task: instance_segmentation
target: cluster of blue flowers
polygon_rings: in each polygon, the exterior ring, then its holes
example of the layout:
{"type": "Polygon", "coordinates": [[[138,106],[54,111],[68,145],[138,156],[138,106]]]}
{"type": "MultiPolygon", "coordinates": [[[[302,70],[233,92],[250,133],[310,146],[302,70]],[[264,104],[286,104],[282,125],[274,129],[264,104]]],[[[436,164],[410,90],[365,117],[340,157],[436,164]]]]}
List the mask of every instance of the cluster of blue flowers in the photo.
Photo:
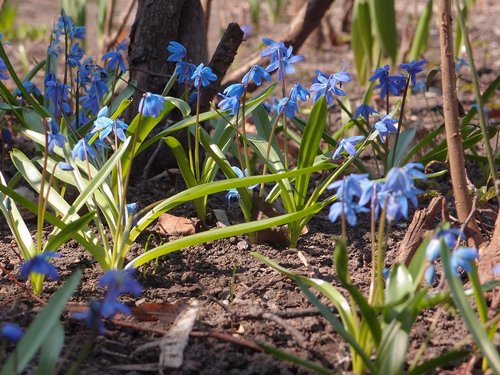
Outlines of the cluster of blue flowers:
{"type": "Polygon", "coordinates": [[[111,319],[118,313],[129,315],[132,312],[128,306],[119,301],[119,297],[124,294],[130,294],[134,296],[138,296],[142,293],[143,287],[135,278],[135,270],[109,270],[100,278],[98,286],[101,288],[107,288],[107,292],[102,300],[94,300],[90,302],[88,311],[73,314],[74,318],[85,321],[88,329],[95,330],[100,335],[104,335],[106,332],[103,319],[111,319]]]}
{"type": "Polygon", "coordinates": [[[455,276],[459,276],[459,269],[462,269],[467,272],[472,272],[472,262],[480,257],[476,248],[468,247],[456,247],[458,241],[465,238],[464,234],[458,229],[451,228],[453,229],[441,229],[437,231],[429,242],[426,249],[426,257],[430,264],[425,271],[424,277],[426,282],[431,285],[434,283],[436,275],[436,270],[433,264],[433,262],[439,258],[440,254],[441,246],[445,246],[449,249],[454,249],[451,256],[451,267],[454,272],[455,276]]]}
{"type": "MultiPolygon", "coordinates": [[[[225,196],[228,202],[228,208],[230,208],[231,202],[232,201],[237,201],[241,198],[239,193],[237,189],[236,188],[232,188],[227,191],[226,196],[225,196]]],[[[238,167],[234,166],[231,167],[236,174],[238,178],[248,177],[248,172],[246,168],[244,172],[238,167]]],[[[248,190],[252,190],[258,186],[258,184],[253,184],[255,185],[248,186],[248,190]]]]}
{"type": "Polygon", "coordinates": [[[424,165],[417,163],[410,163],[400,168],[392,168],[387,175],[385,183],[369,180],[367,174],[352,174],[347,176],[342,180],[338,180],[328,186],[328,189],[335,189],[338,201],[331,206],[329,216],[330,221],[335,222],[340,215],[345,215],[348,223],[352,226],[357,225],[357,214],[370,211],[365,206],[369,203],[377,218],[382,208],[385,208],[386,216],[387,220],[391,223],[397,222],[403,218],[408,218],[409,201],[416,207],[418,203],[417,194],[423,192],[414,186],[414,178],[425,179],[426,175],[422,171],[424,165]]]}

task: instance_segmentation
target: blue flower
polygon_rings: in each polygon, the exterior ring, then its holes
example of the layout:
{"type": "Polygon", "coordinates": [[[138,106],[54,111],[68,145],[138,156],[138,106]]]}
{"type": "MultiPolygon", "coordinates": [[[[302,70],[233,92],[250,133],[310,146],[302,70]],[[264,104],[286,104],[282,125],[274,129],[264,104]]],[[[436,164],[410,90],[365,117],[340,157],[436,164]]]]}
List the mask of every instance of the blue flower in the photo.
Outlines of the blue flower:
{"type": "Polygon", "coordinates": [[[298,106],[296,102],[287,97],[283,97],[278,103],[277,108],[278,113],[283,113],[289,118],[294,118],[295,116],[298,112],[298,106]]]}
{"type": "Polygon", "coordinates": [[[312,101],[316,102],[321,96],[325,95],[327,102],[329,106],[333,105],[333,95],[340,96],[345,96],[346,94],[340,87],[343,81],[338,81],[333,74],[327,76],[323,73],[319,72],[316,78],[316,82],[311,85],[310,90],[312,92],[316,92],[316,93],[312,101]]]}
{"type": "Polygon", "coordinates": [[[93,147],[88,143],[88,139],[86,139],[91,137],[91,134],[87,134],[89,135],[84,138],[80,139],[75,145],[72,150],[72,159],[75,160],[78,158],[83,161],[87,160],[91,158],[95,159],[96,157],[96,153],[93,147]]]}
{"type": "Polygon", "coordinates": [[[374,89],[381,88],[380,97],[382,99],[384,99],[388,92],[397,97],[401,91],[404,87],[406,81],[405,77],[401,76],[389,76],[389,71],[390,69],[388,65],[383,66],[385,67],[380,67],[376,68],[375,73],[370,77],[369,81],[379,80],[379,84],[374,87],[374,89]]]}
{"type": "Polygon", "coordinates": [[[194,73],[197,67],[193,64],[182,61],[178,61],[176,64],[176,69],[175,71],[177,75],[178,73],[178,82],[181,83],[187,83],[189,82],[193,79],[191,78],[194,73]]]}
{"type": "Polygon", "coordinates": [[[386,206],[386,217],[389,222],[392,223],[399,221],[403,217],[407,219],[408,217],[408,201],[407,196],[400,191],[392,193],[388,195],[386,206]]]}
{"type": "Polygon", "coordinates": [[[472,272],[473,268],[472,267],[472,263],[475,259],[479,259],[478,251],[476,248],[466,247],[460,247],[452,253],[451,258],[451,266],[456,276],[458,276],[458,266],[467,272],[472,272]]]}
{"type": "Polygon", "coordinates": [[[367,174],[351,174],[343,178],[342,180],[338,180],[329,185],[328,185],[327,189],[337,189],[336,194],[339,200],[352,201],[354,197],[361,197],[363,190],[362,186],[368,181],[367,174]]]}
{"type": "Polygon", "coordinates": [[[243,38],[243,40],[245,40],[249,38],[252,34],[253,30],[253,27],[252,26],[247,24],[248,25],[241,25],[240,28],[243,33],[244,33],[243,38]]]}
{"type": "Polygon", "coordinates": [[[397,133],[397,128],[393,125],[399,122],[395,119],[394,119],[389,115],[384,115],[375,125],[375,129],[379,132],[379,136],[383,144],[385,142],[384,140],[384,136],[389,137],[391,133],[397,133]]]}
{"type": "Polygon", "coordinates": [[[143,115],[147,117],[151,117],[155,118],[159,116],[165,107],[165,97],[148,92],[143,95],[139,104],[139,112],[143,114],[143,115]]]}
{"type": "Polygon", "coordinates": [[[99,139],[101,140],[105,138],[113,131],[120,140],[124,141],[126,140],[125,131],[129,126],[122,121],[117,119],[113,120],[107,117],[109,113],[109,108],[106,106],[99,111],[97,118],[94,122],[94,128],[92,129],[91,134],[96,134],[94,133],[99,132],[99,139]]]}
{"type": "Polygon", "coordinates": [[[350,226],[355,226],[357,223],[357,213],[368,212],[369,210],[365,208],[354,202],[348,200],[344,200],[340,202],[336,202],[330,207],[329,216],[329,220],[334,223],[340,215],[341,215],[343,211],[350,226]]]}
{"type": "Polygon", "coordinates": [[[492,272],[493,276],[496,277],[500,275],[500,263],[498,263],[493,267],[492,272]]]}
{"type": "Polygon", "coordinates": [[[50,279],[54,280],[58,279],[58,273],[56,267],[52,264],[48,262],[48,259],[60,257],[60,254],[55,252],[44,252],[33,257],[23,263],[20,270],[20,275],[21,279],[28,279],[29,274],[33,273],[46,275],[50,279]]]}
{"type": "Polygon", "coordinates": [[[113,295],[120,295],[126,293],[136,296],[140,295],[142,293],[143,289],[142,285],[136,280],[136,272],[134,269],[120,270],[115,270],[110,270],[104,273],[100,279],[98,285],[102,288],[107,287],[109,293],[113,295]]]}
{"type": "Polygon", "coordinates": [[[4,339],[11,343],[17,343],[22,337],[24,333],[22,329],[18,324],[6,322],[1,325],[0,330],[0,338],[4,339]]]}
{"type": "Polygon", "coordinates": [[[269,38],[263,38],[262,40],[268,47],[261,51],[261,57],[271,56],[271,63],[272,63],[278,60],[280,55],[282,56],[286,54],[287,53],[287,49],[284,43],[280,41],[281,42],[277,42],[269,38]]]}
{"type": "Polygon", "coordinates": [[[290,92],[290,99],[296,102],[297,102],[297,98],[302,99],[300,100],[305,101],[309,98],[310,94],[308,90],[305,87],[298,83],[295,83],[290,92]]]}
{"type": "Polygon", "coordinates": [[[201,85],[203,87],[205,87],[209,85],[211,81],[215,81],[217,80],[217,76],[213,73],[211,68],[201,63],[196,69],[192,75],[190,79],[194,81],[194,87],[197,88],[201,85]]]}
{"type": "Polygon", "coordinates": [[[69,164],[61,161],[62,162],[58,162],[58,164],[57,164],[60,169],[64,171],[71,171],[75,169],[69,164]]]}
{"type": "MultiPolygon", "coordinates": [[[[238,200],[241,198],[239,193],[237,189],[236,188],[232,188],[232,189],[227,190],[226,196],[225,196],[228,201],[228,208],[230,208],[231,201],[234,200],[238,200]]],[[[239,168],[235,166],[231,166],[232,170],[236,173],[237,177],[240,178],[247,177],[248,175],[248,170],[247,172],[246,168],[244,172],[239,168]]],[[[258,186],[258,184],[253,184],[255,185],[248,186],[248,190],[253,190],[254,188],[258,186]]]]}
{"type": "Polygon", "coordinates": [[[424,60],[417,61],[413,60],[412,61],[408,63],[404,63],[400,64],[399,68],[406,70],[410,78],[412,85],[416,85],[416,74],[423,71],[423,70],[422,66],[427,62],[424,60]]]}
{"type": "Polygon", "coordinates": [[[410,91],[414,94],[421,93],[425,93],[427,90],[427,84],[425,80],[418,80],[412,87],[412,91],[410,91]]]}
{"type": "Polygon", "coordinates": [[[424,274],[424,279],[426,283],[430,285],[434,284],[436,277],[436,271],[434,266],[432,265],[430,265],[425,269],[424,274]]]}
{"type": "Polygon", "coordinates": [[[267,72],[271,72],[278,69],[278,79],[282,80],[287,73],[289,75],[294,73],[295,71],[293,64],[304,59],[304,57],[299,55],[293,55],[292,50],[293,52],[293,47],[289,45],[288,50],[287,48],[284,54],[280,48],[278,51],[278,58],[271,62],[269,66],[266,69],[267,72]]]}
{"type": "Polygon", "coordinates": [[[9,78],[6,74],[5,76],[5,72],[8,70],[6,65],[5,64],[4,60],[1,57],[0,59],[0,80],[8,80],[9,78]]]}
{"type": "Polygon", "coordinates": [[[367,104],[366,103],[362,103],[356,110],[354,116],[355,119],[360,118],[358,117],[363,116],[366,121],[369,122],[369,116],[372,114],[376,114],[380,113],[378,112],[373,108],[367,104]]]}
{"type": "Polygon", "coordinates": [[[45,79],[45,88],[46,86],[45,96],[49,103],[48,108],[51,113],[56,117],[60,116],[61,110],[66,114],[71,113],[71,107],[69,104],[69,98],[70,86],[64,84],[56,79],[53,73],[49,73],[45,79]]]}
{"type": "Polygon", "coordinates": [[[223,99],[218,103],[218,107],[224,111],[229,110],[229,113],[234,116],[238,113],[240,101],[239,97],[233,96],[228,96],[219,93],[218,95],[222,97],[223,99]]]}
{"type": "Polygon", "coordinates": [[[71,47],[68,55],[67,62],[68,66],[72,67],[76,67],[80,66],[80,60],[83,58],[84,52],[83,48],[80,47],[79,43],[74,43],[71,47]]]}
{"type": "MultiPolygon", "coordinates": [[[[41,93],[37,86],[30,81],[29,80],[23,82],[23,86],[29,94],[31,94],[37,96],[41,96],[41,93]]],[[[16,96],[20,97],[22,96],[22,92],[18,88],[15,90],[16,96]]]]}
{"type": "Polygon", "coordinates": [[[9,144],[12,142],[12,134],[8,128],[2,128],[1,131],[1,139],[2,139],[4,143],[9,144]]]}
{"type": "Polygon", "coordinates": [[[265,69],[258,65],[253,65],[250,69],[244,76],[242,79],[242,83],[246,86],[253,80],[256,85],[259,86],[263,83],[263,79],[270,81],[271,77],[269,73],[265,69]]]}
{"type": "Polygon", "coordinates": [[[469,66],[468,61],[466,59],[462,58],[456,58],[454,66],[456,71],[460,71],[463,67],[468,66],[469,66]]]}
{"type": "Polygon", "coordinates": [[[187,52],[184,46],[181,44],[175,41],[170,41],[167,47],[167,50],[171,53],[167,60],[168,61],[178,62],[186,58],[187,52]]]}
{"type": "Polygon", "coordinates": [[[432,261],[438,258],[440,254],[441,244],[441,240],[437,238],[432,238],[429,242],[426,248],[426,256],[429,261],[432,261]]]}
{"type": "Polygon", "coordinates": [[[343,149],[344,150],[349,154],[352,156],[356,156],[357,152],[355,148],[355,147],[359,142],[365,138],[364,136],[354,136],[349,138],[343,139],[338,142],[337,148],[332,157],[332,159],[336,159],[336,158],[340,153],[343,149]]]}
{"type": "Polygon", "coordinates": [[[49,155],[53,153],[54,146],[56,145],[61,148],[63,148],[65,143],[67,139],[64,135],[60,133],[59,127],[55,121],[51,118],[49,121],[48,144],[48,149],[49,155]]]}
{"type": "Polygon", "coordinates": [[[450,229],[441,229],[433,236],[428,245],[426,249],[426,255],[428,260],[432,261],[438,258],[439,256],[441,245],[441,239],[443,239],[445,244],[449,249],[453,249],[459,238],[466,238],[461,230],[454,228],[450,229]]]}
{"type": "Polygon", "coordinates": [[[109,59],[108,64],[108,68],[114,70],[118,67],[120,68],[118,72],[126,72],[127,68],[123,57],[121,53],[121,51],[125,49],[126,47],[125,41],[123,41],[116,47],[115,51],[111,51],[106,53],[102,56],[102,60],[104,60],[109,59]]]}

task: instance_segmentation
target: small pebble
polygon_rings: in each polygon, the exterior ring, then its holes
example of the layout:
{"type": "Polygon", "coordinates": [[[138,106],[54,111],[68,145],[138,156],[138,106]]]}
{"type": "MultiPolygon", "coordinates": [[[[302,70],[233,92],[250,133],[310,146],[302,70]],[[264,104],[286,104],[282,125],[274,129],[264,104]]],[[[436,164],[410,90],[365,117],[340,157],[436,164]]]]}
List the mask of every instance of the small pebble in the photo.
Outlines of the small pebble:
{"type": "Polygon", "coordinates": [[[250,248],[250,244],[246,240],[242,240],[238,242],[237,245],[238,250],[242,251],[244,250],[248,250],[250,248]]]}
{"type": "Polygon", "coordinates": [[[232,244],[236,244],[237,242],[237,237],[233,236],[229,238],[229,242],[232,244]]]}

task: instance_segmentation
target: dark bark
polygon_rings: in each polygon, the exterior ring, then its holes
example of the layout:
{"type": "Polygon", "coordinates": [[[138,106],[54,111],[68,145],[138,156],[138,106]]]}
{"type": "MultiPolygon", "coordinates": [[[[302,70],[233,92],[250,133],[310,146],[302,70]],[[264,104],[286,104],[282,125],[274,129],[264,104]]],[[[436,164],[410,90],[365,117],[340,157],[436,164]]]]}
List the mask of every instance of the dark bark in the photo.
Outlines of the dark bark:
{"type": "MultiPolygon", "coordinates": [[[[161,93],[173,72],[175,68],[174,64],[166,61],[169,54],[166,48],[170,41],[176,41],[184,45],[188,52],[188,61],[196,65],[207,60],[206,40],[203,13],[199,0],[139,0],[136,17],[131,30],[129,51],[130,80],[139,88],[133,96],[134,101],[126,115],[126,120],[130,121],[136,114],[140,100],[144,92],[161,93]]],[[[155,166],[154,170],[158,172],[177,165],[175,160],[165,145],[160,152],[161,156],[155,166]]],[[[154,146],[138,156],[134,163],[132,174],[136,177],[140,177],[145,166],[154,151],[154,146]]],[[[170,95],[177,96],[182,89],[174,87],[170,95]]],[[[185,132],[176,135],[182,140],[185,136],[185,132]]],[[[159,124],[158,129],[163,126],[159,124]]]]}

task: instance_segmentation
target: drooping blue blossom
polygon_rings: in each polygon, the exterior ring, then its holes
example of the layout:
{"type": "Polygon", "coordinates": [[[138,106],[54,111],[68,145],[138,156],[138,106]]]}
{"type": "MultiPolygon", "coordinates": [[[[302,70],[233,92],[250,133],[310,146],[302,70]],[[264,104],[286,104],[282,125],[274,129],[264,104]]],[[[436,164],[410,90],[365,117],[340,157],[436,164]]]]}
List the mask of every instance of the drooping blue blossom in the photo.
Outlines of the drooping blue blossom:
{"type": "Polygon", "coordinates": [[[281,41],[277,42],[269,38],[266,37],[261,40],[268,46],[268,47],[261,51],[261,57],[265,57],[270,56],[271,63],[273,63],[278,60],[280,59],[280,55],[282,56],[286,54],[287,52],[287,48],[283,42],[281,41]]]}
{"type": "Polygon", "coordinates": [[[6,340],[6,341],[14,344],[18,342],[22,337],[24,333],[22,328],[17,324],[8,322],[6,322],[1,325],[0,330],[0,339],[6,340]]]}
{"type": "Polygon", "coordinates": [[[424,279],[426,283],[426,284],[430,285],[434,284],[436,277],[436,270],[434,266],[432,265],[428,265],[424,272],[424,279]]]}
{"type": "Polygon", "coordinates": [[[128,314],[132,313],[130,308],[118,300],[121,295],[127,293],[136,296],[140,295],[143,289],[142,285],[135,279],[135,270],[130,269],[128,270],[111,270],[106,272],[99,280],[99,287],[106,287],[107,291],[104,298],[98,302],[94,300],[90,302],[88,311],[73,314],[74,319],[85,320],[88,328],[96,331],[100,335],[104,335],[106,331],[104,326],[103,319],[112,319],[117,313],[128,314]]]}
{"type": "Polygon", "coordinates": [[[196,69],[196,65],[186,62],[182,61],[178,61],[176,64],[176,69],[175,71],[178,75],[178,82],[181,83],[188,83],[192,81],[192,78],[191,78],[194,73],[196,69]]]}
{"type": "MultiPolygon", "coordinates": [[[[31,94],[37,97],[42,95],[41,94],[41,93],[37,86],[30,81],[29,80],[23,82],[23,86],[29,94],[31,94]]],[[[18,88],[16,88],[15,93],[17,97],[22,97],[23,95],[20,89],[18,88]]]]}
{"type": "Polygon", "coordinates": [[[377,67],[374,74],[369,78],[369,81],[379,80],[379,84],[374,87],[374,89],[381,88],[380,94],[380,98],[384,99],[389,92],[394,96],[398,96],[403,89],[405,84],[406,80],[404,76],[390,76],[389,71],[390,69],[388,64],[383,67],[377,67]]]}
{"type": "Polygon", "coordinates": [[[412,85],[416,85],[416,74],[423,71],[423,65],[427,62],[424,60],[417,61],[413,60],[412,61],[408,63],[404,63],[400,64],[400,68],[406,70],[410,78],[412,85]]]}
{"type": "Polygon", "coordinates": [[[126,65],[123,56],[121,52],[126,49],[126,43],[124,39],[116,48],[114,51],[107,52],[102,56],[102,60],[108,60],[108,68],[112,70],[119,68],[118,73],[127,71],[126,65]]]}
{"type": "Polygon", "coordinates": [[[419,178],[424,179],[426,178],[425,174],[419,174],[422,172],[417,173],[418,171],[414,165],[413,168],[409,167],[410,168],[401,167],[403,168],[394,167],[389,171],[386,177],[386,181],[384,187],[384,192],[388,192],[393,193],[401,192],[406,198],[410,200],[415,207],[419,204],[415,195],[422,193],[422,190],[418,189],[414,186],[414,178],[419,178]]]}
{"type": "Polygon", "coordinates": [[[355,147],[359,142],[365,138],[364,136],[353,136],[339,141],[336,149],[332,157],[333,161],[334,160],[339,156],[342,151],[343,150],[344,150],[349,154],[352,156],[356,156],[357,152],[355,148],[355,147]]]}
{"type": "Polygon", "coordinates": [[[20,271],[20,275],[21,279],[28,279],[29,274],[33,273],[40,274],[44,275],[53,280],[58,279],[58,273],[56,267],[48,261],[49,259],[61,256],[58,252],[44,252],[25,261],[22,265],[20,271]]]}
{"type": "Polygon", "coordinates": [[[143,114],[146,117],[150,117],[155,118],[159,116],[165,107],[165,96],[155,94],[148,92],[143,95],[139,104],[139,112],[143,114]]]}
{"type": "Polygon", "coordinates": [[[222,97],[223,99],[219,101],[218,106],[220,109],[224,111],[229,110],[229,113],[234,116],[238,113],[240,101],[239,97],[235,96],[230,96],[219,93],[218,95],[222,97]]]}
{"type": "Polygon", "coordinates": [[[459,275],[458,270],[459,266],[462,269],[467,272],[472,272],[473,268],[472,267],[472,263],[475,259],[479,259],[479,254],[477,248],[467,247],[460,247],[452,253],[450,263],[451,261],[451,267],[457,277],[459,275]]]}
{"type": "Polygon", "coordinates": [[[316,82],[311,85],[310,89],[311,93],[315,92],[313,100],[315,103],[321,96],[325,95],[328,105],[331,106],[334,104],[333,100],[334,100],[333,96],[344,96],[347,94],[340,87],[344,82],[339,80],[335,77],[335,73],[330,75],[329,76],[321,72],[319,72],[316,78],[316,82]]]}
{"type": "Polygon", "coordinates": [[[64,144],[67,140],[65,136],[64,135],[60,133],[60,130],[58,124],[52,118],[47,122],[49,123],[48,136],[48,146],[47,150],[51,155],[53,152],[55,144],[56,145],[61,148],[63,148],[64,144]]]}
{"type": "Polygon", "coordinates": [[[98,285],[102,288],[106,287],[108,289],[108,293],[117,296],[126,293],[136,296],[140,295],[142,293],[143,289],[142,285],[136,280],[136,272],[134,269],[120,270],[115,270],[110,270],[104,273],[100,279],[98,285]]]}
{"type": "Polygon", "coordinates": [[[45,79],[45,97],[48,101],[48,108],[55,118],[61,116],[61,111],[66,114],[71,114],[71,107],[69,103],[69,93],[71,89],[69,85],[66,85],[56,79],[55,75],[52,73],[48,73],[45,79]]]}
{"type": "Polygon", "coordinates": [[[203,87],[209,86],[211,81],[215,81],[217,80],[217,76],[213,73],[211,68],[202,63],[198,65],[198,66],[195,70],[190,79],[194,81],[194,87],[197,88],[201,85],[203,87]]]}
{"type": "Polygon", "coordinates": [[[108,117],[109,113],[109,108],[106,106],[99,111],[97,118],[94,122],[94,127],[91,131],[91,134],[96,134],[94,133],[99,132],[99,139],[102,140],[108,136],[112,131],[120,140],[125,141],[126,139],[125,131],[129,126],[119,119],[112,120],[108,117]]]}
{"type": "Polygon", "coordinates": [[[361,197],[363,190],[362,185],[368,181],[368,174],[351,174],[342,179],[343,180],[338,180],[327,186],[328,190],[336,189],[336,194],[338,198],[343,200],[352,201],[356,197],[361,197]]]}
{"type": "Polygon", "coordinates": [[[12,134],[9,129],[4,127],[1,132],[1,136],[4,143],[8,144],[12,143],[12,134]]]}
{"type": "Polygon", "coordinates": [[[354,116],[355,120],[361,116],[369,123],[369,119],[370,115],[379,113],[373,108],[367,104],[366,103],[362,103],[356,110],[354,116]]]}
{"type": "Polygon", "coordinates": [[[253,29],[252,25],[245,24],[247,25],[241,25],[240,28],[243,33],[243,40],[247,40],[251,35],[252,37],[253,29]]]}
{"type": "Polygon", "coordinates": [[[395,191],[387,194],[386,205],[386,217],[389,222],[393,223],[397,222],[403,218],[408,218],[408,197],[401,191],[395,191]]]}
{"type": "Polygon", "coordinates": [[[341,215],[343,211],[350,226],[355,226],[357,223],[357,214],[359,213],[368,212],[368,209],[359,205],[359,204],[352,201],[345,200],[341,202],[336,202],[330,207],[329,216],[329,220],[334,223],[340,215],[341,215]]]}
{"type": "Polygon", "coordinates": [[[305,101],[309,98],[310,94],[310,93],[305,87],[298,83],[295,83],[292,87],[289,97],[294,101],[297,102],[297,98],[303,101],[305,101]]]}
{"type": "Polygon", "coordinates": [[[63,170],[64,171],[71,171],[75,169],[69,164],[61,161],[57,163],[59,169],[63,170]]]}
{"type": "Polygon", "coordinates": [[[185,47],[181,44],[175,41],[170,41],[167,47],[167,50],[171,53],[170,55],[167,59],[167,61],[177,62],[182,60],[186,58],[187,54],[187,51],[185,47]]]}
{"type": "Polygon", "coordinates": [[[458,72],[464,67],[469,66],[469,64],[467,60],[463,58],[456,58],[454,66],[456,71],[458,72]]]}
{"type": "Polygon", "coordinates": [[[298,55],[293,55],[293,47],[289,46],[286,50],[286,52],[282,54],[281,50],[278,50],[278,57],[275,61],[271,61],[270,65],[266,69],[267,72],[271,72],[277,70],[278,70],[278,79],[280,80],[284,79],[285,75],[292,75],[295,71],[293,64],[297,62],[302,61],[305,57],[298,55]]]}
{"type": "Polygon", "coordinates": [[[101,104],[105,94],[109,93],[109,89],[107,83],[109,77],[107,71],[103,68],[95,64],[87,63],[87,59],[85,62],[86,69],[80,69],[78,79],[85,91],[84,95],[80,96],[80,101],[84,110],[90,111],[93,115],[97,114],[101,107],[101,104]]]}
{"type": "Polygon", "coordinates": [[[433,236],[428,245],[426,249],[426,256],[429,261],[432,261],[438,258],[440,254],[441,243],[441,239],[443,239],[446,246],[450,249],[454,248],[459,238],[465,238],[464,233],[460,229],[454,228],[448,229],[441,229],[436,233],[433,236]]]}
{"type": "Polygon", "coordinates": [[[394,125],[399,121],[395,119],[394,119],[389,115],[385,115],[374,125],[375,129],[379,132],[379,136],[383,144],[385,142],[384,137],[389,137],[391,133],[392,134],[393,134],[397,133],[397,129],[394,125]]]}
{"type": "MultiPolygon", "coordinates": [[[[225,198],[227,199],[228,203],[228,208],[230,208],[231,202],[231,201],[238,200],[241,198],[240,194],[236,188],[232,188],[228,190],[227,191],[225,198]]],[[[232,165],[232,169],[236,174],[238,178],[248,177],[248,171],[245,169],[244,173],[239,167],[233,166],[232,165]]],[[[248,190],[253,190],[254,188],[258,186],[258,184],[255,184],[247,187],[248,190]]]]}
{"type": "Polygon", "coordinates": [[[414,94],[421,93],[425,93],[427,90],[427,84],[425,80],[419,80],[414,84],[413,84],[411,92],[414,94]]]}
{"type": "Polygon", "coordinates": [[[84,161],[91,158],[94,159],[96,158],[96,153],[94,149],[88,142],[88,136],[86,136],[86,137],[79,140],[75,145],[72,150],[72,159],[75,160],[78,158],[83,161],[84,161]]]}
{"type": "Polygon", "coordinates": [[[298,112],[298,106],[296,102],[287,97],[285,97],[278,101],[277,109],[278,113],[283,113],[289,118],[294,118],[295,116],[298,112]]]}
{"type": "Polygon", "coordinates": [[[0,60],[0,80],[7,80],[10,78],[5,74],[7,70],[8,70],[6,65],[5,64],[4,60],[1,57],[0,60]]]}
{"type": "Polygon", "coordinates": [[[51,57],[55,59],[57,59],[60,54],[61,54],[63,50],[61,46],[59,44],[59,40],[57,39],[53,39],[55,40],[52,40],[47,49],[47,54],[51,57]]]}
{"type": "Polygon", "coordinates": [[[73,67],[79,67],[80,65],[80,61],[83,57],[84,56],[84,52],[83,48],[81,48],[78,42],[72,45],[69,52],[68,56],[67,61],[68,66],[73,67]]]}
{"type": "Polygon", "coordinates": [[[259,65],[255,65],[250,68],[250,69],[243,77],[241,83],[246,86],[252,81],[258,86],[262,85],[263,79],[270,82],[271,78],[271,77],[269,73],[264,68],[259,65]]]}

